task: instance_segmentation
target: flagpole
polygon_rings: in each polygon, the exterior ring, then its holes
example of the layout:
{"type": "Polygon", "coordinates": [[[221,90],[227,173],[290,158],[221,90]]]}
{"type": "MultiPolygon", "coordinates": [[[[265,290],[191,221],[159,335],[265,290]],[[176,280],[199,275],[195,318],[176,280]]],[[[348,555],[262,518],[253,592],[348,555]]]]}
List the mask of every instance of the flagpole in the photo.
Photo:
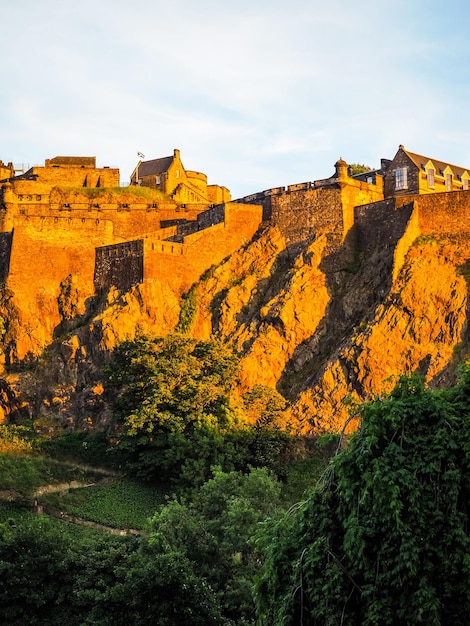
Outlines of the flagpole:
{"type": "MultiPolygon", "coordinates": [[[[136,170],[136,185],[139,185],[139,175],[138,177],[139,168],[141,161],[138,161],[137,167],[136,170]]],[[[145,155],[143,153],[139,152],[137,152],[139,159],[141,159],[145,158],[145,155]]]]}

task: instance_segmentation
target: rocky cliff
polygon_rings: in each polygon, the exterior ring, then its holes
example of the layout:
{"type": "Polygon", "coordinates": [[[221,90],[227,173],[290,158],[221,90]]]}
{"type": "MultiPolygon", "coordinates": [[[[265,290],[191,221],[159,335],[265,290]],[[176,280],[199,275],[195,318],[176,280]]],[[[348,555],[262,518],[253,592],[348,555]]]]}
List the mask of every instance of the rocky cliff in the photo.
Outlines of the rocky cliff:
{"type": "MultiPolygon", "coordinates": [[[[332,242],[327,231],[316,233],[292,247],[278,227],[271,224],[261,229],[252,240],[205,273],[182,298],[162,282],[146,282],[122,294],[115,289],[94,300],[87,311],[73,310],[73,284],[61,297],[62,323],[55,339],[40,360],[5,377],[1,400],[6,418],[26,413],[35,419],[37,427],[50,429],[60,425],[105,428],[113,421],[103,391],[102,369],[116,343],[140,333],[163,335],[176,329],[198,338],[216,337],[231,345],[241,358],[240,391],[261,384],[276,387],[291,403],[292,420],[301,432],[314,433],[341,429],[347,420],[351,403],[387,392],[400,375],[420,371],[431,386],[447,385],[454,379],[458,365],[466,356],[469,345],[467,326],[470,237],[441,228],[421,227],[414,207],[405,208],[393,218],[397,221],[396,236],[384,238],[353,231],[340,242],[332,242]]],[[[0,312],[4,321],[3,342],[5,346],[19,329],[8,293],[4,290],[0,312]]]]}

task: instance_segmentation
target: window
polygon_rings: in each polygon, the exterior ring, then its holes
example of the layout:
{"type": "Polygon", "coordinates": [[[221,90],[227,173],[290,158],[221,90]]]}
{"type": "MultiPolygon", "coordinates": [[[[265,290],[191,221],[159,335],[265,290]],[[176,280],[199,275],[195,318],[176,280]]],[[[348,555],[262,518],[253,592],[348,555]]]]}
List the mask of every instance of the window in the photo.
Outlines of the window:
{"type": "Polygon", "coordinates": [[[179,179],[180,175],[180,170],[178,169],[176,169],[176,178],[179,179]]]}
{"type": "Polygon", "coordinates": [[[428,188],[434,189],[435,185],[435,177],[434,179],[435,174],[435,170],[431,168],[430,167],[427,171],[427,182],[428,188]]]}
{"type": "Polygon", "coordinates": [[[452,174],[448,173],[445,176],[445,183],[446,191],[451,191],[452,189],[452,174]]]}
{"type": "Polygon", "coordinates": [[[406,167],[402,167],[404,168],[397,168],[395,171],[395,184],[396,190],[406,189],[408,188],[407,179],[407,172],[408,168],[406,167]]]}
{"type": "Polygon", "coordinates": [[[469,190],[469,179],[465,178],[464,180],[463,178],[463,190],[469,190]]]}
{"type": "Polygon", "coordinates": [[[158,175],[156,177],[156,183],[158,186],[161,182],[161,177],[162,176],[158,175]]]}

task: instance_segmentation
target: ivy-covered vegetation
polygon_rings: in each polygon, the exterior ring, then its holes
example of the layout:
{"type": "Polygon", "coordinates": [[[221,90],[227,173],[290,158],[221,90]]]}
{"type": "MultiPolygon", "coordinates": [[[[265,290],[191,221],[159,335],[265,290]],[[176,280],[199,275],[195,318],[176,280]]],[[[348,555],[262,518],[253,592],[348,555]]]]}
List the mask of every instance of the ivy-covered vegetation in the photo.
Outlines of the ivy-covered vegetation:
{"type": "Polygon", "coordinates": [[[1,434],[10,454],[0,454],[0,482],[8,497],[0,502],[0,614],[4,624],[86,625],[227,626],[363,626],[467,624],[470,611],[470,553],[468,509],[470,494],[470,373],[464,370],[460,384],[447,391],[429,391],[418,377],[402,378],[392,393],[357,408],[361,419],[361,429],[341,445],[334,435],[315,442],[291,435],[287,422],[287,402],[276,390],[258,386],[240,396],[235,384],[238,360],[225,345],[175,335],[162,338],[143,337],[117,347],[107,371],[107,392],[113,396],[117,428],[107,436],[73,433],[38,443],[24,428],[4,426],[1,434]],[[77,479],[101,481],[102,474],[58,462],[65,459],[120,469],[108,484],[40,496],[40,502],[112,528],[91,529],[30,512],[31,499],[40,485],[77,479]],[[56,460],[34,456],[38,449],[56,460]],[[328,452],[335,455],[328,465],[328,452]]]}
{"type": "Polygon", "coordinates": [[[449,391],[429,391],[417,376],[402,379],[390,395],[367,404],[360,409],[362,425],[345,450],[334,459],[324,476],[323,483],[303,504],[291,510],[280,520],[266,524],[258,539],[259,555],[264,561],[263,573],[258,580],[256,593],[259,624],[265,626],[316,625],[393,626],[467,624],[470,611],[470,547],[469,524],[470,480],[470,377],[466,372],[460,384],[449,391]]]}

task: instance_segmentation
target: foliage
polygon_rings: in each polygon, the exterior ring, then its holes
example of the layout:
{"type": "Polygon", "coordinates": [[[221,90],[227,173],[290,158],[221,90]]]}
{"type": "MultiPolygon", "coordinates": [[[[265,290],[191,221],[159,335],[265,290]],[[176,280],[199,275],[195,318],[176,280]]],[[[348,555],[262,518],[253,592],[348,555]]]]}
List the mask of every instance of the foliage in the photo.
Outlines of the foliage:
{"type": "Polygon", "coordinates": [[[278,509],[280,505],[280,484],[264,469],[253,469],[248,473],[215,471],[214,477],[204,484],[193,501],[189,503],[175,499],[159,510],[151,522],[149,543],[157,554],[181,554],[217,594],[223,614],[230,624],[251,624],[254,616],[254,608],[251,591],[252,580],[260,562],[255,558],[250,540],[261,520],[278,509]]]}
{"type": "Polygon", "coordinates": [[[187,560],[178,553],[155,554],[143,539],[102,537],[71,542],[69,537],[58,532],[57,525],[44,518],[37,518],[20,526],[0,525],[0,611],[2,622],[17,626],[36,624],[43,626],[121,626],[154,624],[158,626],[176,626],[181,623],[197,626],[220,626],[224,624],[213,592],[196,574],[187,560]]]}
{"type": "Polygon", "coordinates": [[[0,454],[0,484],[3,489],[10,489],[24,496],[30,495],[42,485],[67,482],[74,480],[82,480],[90,474],[85,471],[56,462],[54,460],[31,456],[21,456],[9,454],[0,454]]]}
{"type": "Polygon", "coordinates": [[[127,478],[123,478],[118,481],[80,489],[70,490],[67,494],[53,493],[41,497],[41,504],[49,504],[90,520],[112,527],[127,529],[143,529],[149,519],[164,499],[165,493],[152,486],[136,482],[127,478]]]}
{"type": "Polygon", "coordinates": [[[262,385],[255,385],[252,389],[244,394],[243,397],[245,408],[249,421],[260,427],[267,425],[279,428],[285,428],[287,403],[286,399],[273,388],[262,385]]]}
{"type": "Polygon", "coordinates": [[[38,443],[39,450],[51,457],[63,461],[72,461],[79,463],[86,464],[113,469],[119,469],[125,462],[125,456],[116,449],[110,445],[108,436],[104,433],[88,433],[84,431],[74,431],[50,438],[44,439],[38,443]]]}
{"type": "Polygon", "coordinates": [[[160,475],[171,478],[187,475],[196,482],[204,482],[209,473],[210,466],[216,463],[224,432],[231,427],[236,416],[230,405],[230,395],[239,361],[228,348],[216,342],[197,341],[180,335],[171,335],[164,338],[151,339],[142,337],[133,342],[125,342],[114,351],[113,360],[108,370],[109,386],[116,391],[115,411],[123,426],[120,446],[134,454],[134,465],[140,476],[154,477],[160,475]]]}
{"type": "Polygon", "coordinates": [[[365,173],[370,171],[373,169],[369,166],[364,164],[355,163],[353,163],[349,165],[351,173],[352,176],[359,174],[365,173]]]}
{"type": "Polygon", "coordinates": [[[178,324],[176,330],[184,334],[190,331],[194,322],[197,309],[197,293],[194,284],[187,292],[182,295],[181,302],[181,306],[178,324]]]}
{"type": "Polygon", "coordinates": [[[32,452],[33,446],[30,429],[24,426],[18,425],[10,425],[0,424],[0,453],[17,454],[23,454],[32,452]]]}
{"type": "Polygon", "coordinates": [[[388,398],[376,400],[361,407],[362,425],[345,450],[333,459],[320,488],[303,504],[293,509],[280,521],[265,525],[257,540],[257,546],[265,561],[256,592],[259,624],[265,626],[297,624],[310,625],[338,624],[363,626],[467,624],[470,607],[470,544],[468,530],[468,503],[470,496],[470,377],[467,371],[458,387],[444,392],[426,390],[419,377],[402,378],[388,398]]]}

